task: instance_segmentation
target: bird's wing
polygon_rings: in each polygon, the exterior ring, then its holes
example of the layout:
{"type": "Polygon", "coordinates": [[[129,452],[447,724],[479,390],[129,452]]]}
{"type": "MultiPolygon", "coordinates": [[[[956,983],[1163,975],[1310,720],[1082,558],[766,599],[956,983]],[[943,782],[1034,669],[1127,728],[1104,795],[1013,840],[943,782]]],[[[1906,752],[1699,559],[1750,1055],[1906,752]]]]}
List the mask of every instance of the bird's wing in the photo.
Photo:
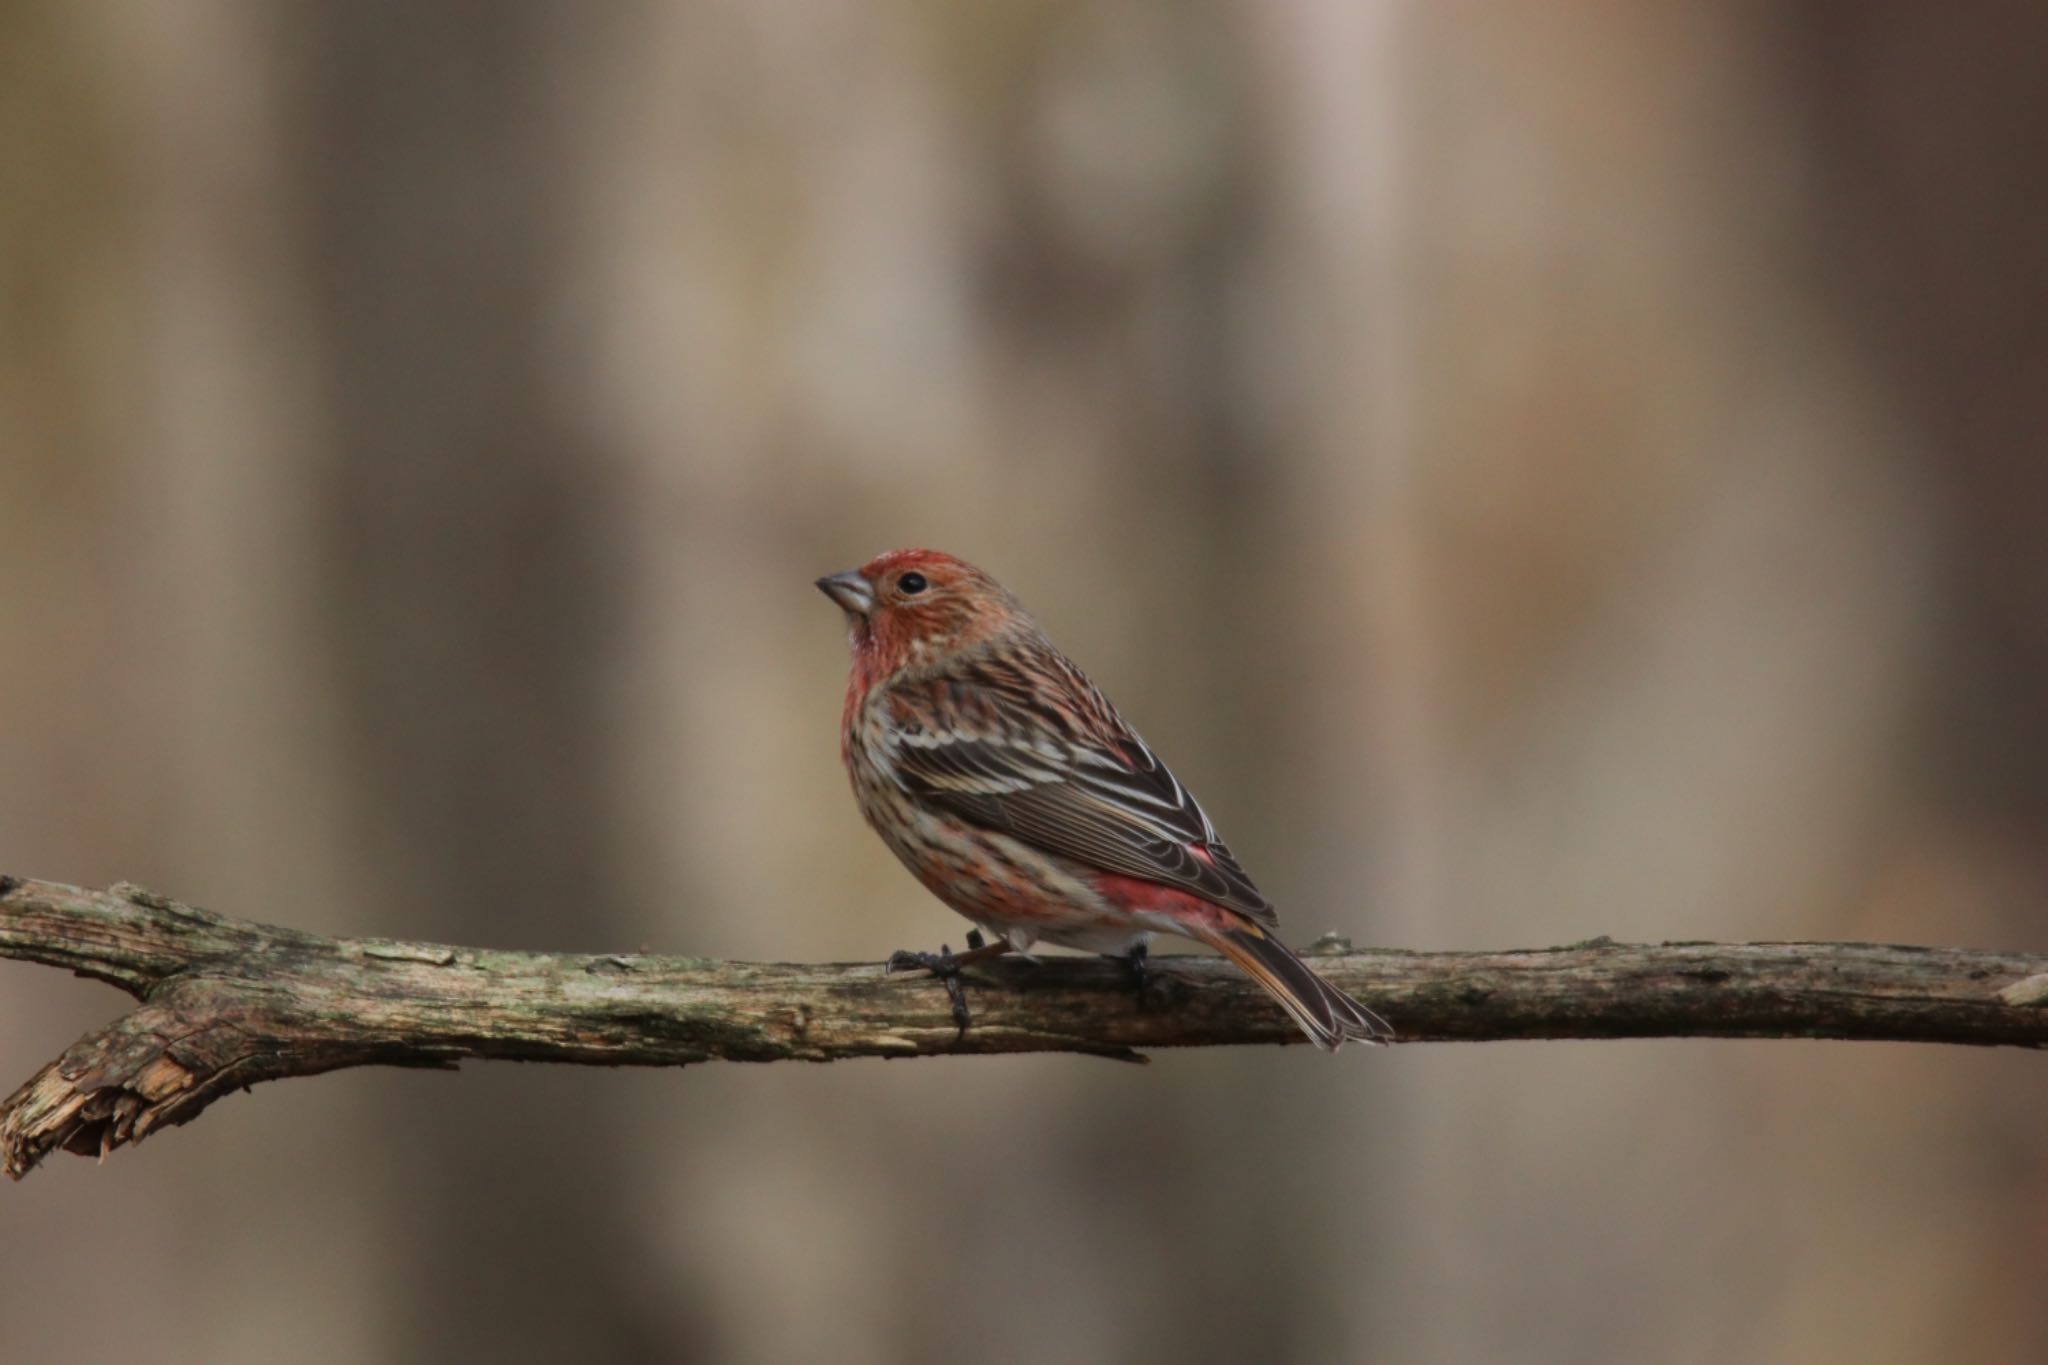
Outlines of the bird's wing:
{"type": "Polygon", "coordinates": [[[1174,886],[1271,926],[1276,912],[1238,863],[1192,795],[1074,666],[1054,656],[1042,676],[1028,675],[1022,666],[992,659],[890,689],[895,776],[915,797],[958,816],[1094,868],[1174,886]]]}

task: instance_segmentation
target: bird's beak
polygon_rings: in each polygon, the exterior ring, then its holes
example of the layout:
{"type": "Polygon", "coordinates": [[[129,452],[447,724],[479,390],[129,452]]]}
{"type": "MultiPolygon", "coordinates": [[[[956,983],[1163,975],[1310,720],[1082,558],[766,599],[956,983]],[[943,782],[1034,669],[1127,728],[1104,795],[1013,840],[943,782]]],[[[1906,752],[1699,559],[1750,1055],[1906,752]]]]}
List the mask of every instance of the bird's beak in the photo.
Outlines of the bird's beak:
{"type": "Polygon", "coordinates": [[[873,608],[876,601],[870,583],[856,571],[849,570],[819,578],[815,583],[818,588],[850,614],[866,617],[873,608]]]}

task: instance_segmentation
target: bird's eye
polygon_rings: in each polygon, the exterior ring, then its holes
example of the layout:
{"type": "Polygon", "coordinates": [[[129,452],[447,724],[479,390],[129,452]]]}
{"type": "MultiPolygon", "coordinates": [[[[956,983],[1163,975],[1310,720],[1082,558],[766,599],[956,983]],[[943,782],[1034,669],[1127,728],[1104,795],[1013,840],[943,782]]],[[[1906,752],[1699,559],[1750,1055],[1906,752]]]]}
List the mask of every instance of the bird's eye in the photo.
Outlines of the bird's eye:
{"type": "Polygon", "coordinates": [[[907,572],[900,576],[896,583],[897,590],[906,595],[912,595],[923,592],[928,585],[924,576],[915,572],[907,572]]]}

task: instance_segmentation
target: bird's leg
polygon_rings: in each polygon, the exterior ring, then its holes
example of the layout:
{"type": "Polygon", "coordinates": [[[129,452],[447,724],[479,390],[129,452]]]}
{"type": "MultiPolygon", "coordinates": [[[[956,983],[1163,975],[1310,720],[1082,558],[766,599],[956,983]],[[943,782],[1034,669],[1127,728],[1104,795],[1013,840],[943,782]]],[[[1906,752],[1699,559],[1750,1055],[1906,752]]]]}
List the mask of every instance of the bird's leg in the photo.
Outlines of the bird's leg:
{"type": "Polygon", "coordinates": [[[1011,950],[1007,939],[998,939],[993,943],[987,942],[979,929],[971,929],[967,936],[967,950],[955,955],[946,944],[936,953],[902,950],[892,953],[885,965],[885,974],[914,969],[924,969],[943,982],[958,1031],[956,1042],[964,1038],[970,1023],[970,1016],[961,979],[961,971],[966,964],[1002,955],[1011,950]]]}

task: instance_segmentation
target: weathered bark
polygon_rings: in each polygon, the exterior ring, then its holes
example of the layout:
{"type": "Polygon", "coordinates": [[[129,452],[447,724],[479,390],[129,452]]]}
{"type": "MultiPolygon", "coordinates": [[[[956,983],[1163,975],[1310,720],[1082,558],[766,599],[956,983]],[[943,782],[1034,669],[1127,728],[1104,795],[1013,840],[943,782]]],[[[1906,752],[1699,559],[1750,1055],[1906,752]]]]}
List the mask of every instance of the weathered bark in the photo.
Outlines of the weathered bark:
{"type": "MultiPolygon", "coordinates": [[[[340,939],[218,915],[123,883],[105,891],[0,876],[0,956],[44,963],[118,985],[142,1002],[136,1009],[80,1040],[0,1105],[0,1165],[18,1179],[55,1148],[95,1156],[192,1118],[225,1093],[263,1081],[371,1064],[448,1067],[467,1057],[623,1065],[1058,1051],[1143,1061],[1139,1048],[1301,1042],[1301,1034],[1253,984],[1213,957],[1167,958],[1156,990],[1141,1001],[1120,966],[1096,960],[998,961],[969,970],[973,1026],[958,1036],[944,991],[926,975],[885,976],[878,964],[777,964],[638,955],[514,952],[378,939],[340,939]]],[[[1317,945],[1316,968],[1387,1015],[1402,1041],[1660,1037],[1801,1037],[2041,1046],[2048,1043],[2048,956],[1955,949],[1840,943],[1624,944],[1603,939],[1557,948],[1503,952],[1354,951],[1340,941],[1317,945]]]]}

